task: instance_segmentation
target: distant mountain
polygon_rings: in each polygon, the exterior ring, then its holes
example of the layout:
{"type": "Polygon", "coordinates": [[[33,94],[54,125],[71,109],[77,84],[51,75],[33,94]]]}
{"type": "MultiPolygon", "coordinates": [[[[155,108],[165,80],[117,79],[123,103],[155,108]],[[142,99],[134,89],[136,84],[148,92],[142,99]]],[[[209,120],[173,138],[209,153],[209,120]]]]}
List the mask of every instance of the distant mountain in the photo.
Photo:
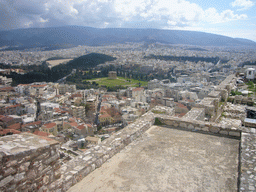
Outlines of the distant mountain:
{"type": "Polygon", "coordinates": [[[232,38],[224,36],[201,32],[172,30],[150,29],[113,28],[98,28],[75,26],[67,26],[63,27],[41,28],[19,29],[4,31],[0,31],[0,47],[5,46],[11,46],[11,49],[23,49],[37,47],[47,47],[47,49],[53,49],[76,46],[79,45],[91,45],[93,46],[110,44],[114,43],[137,42],[142,42],[153,43],[157,42],[167,44],[183,44],[201,46],[249,46],[256,47],[256,42],[250,40],[237,38],[232,38]]]}

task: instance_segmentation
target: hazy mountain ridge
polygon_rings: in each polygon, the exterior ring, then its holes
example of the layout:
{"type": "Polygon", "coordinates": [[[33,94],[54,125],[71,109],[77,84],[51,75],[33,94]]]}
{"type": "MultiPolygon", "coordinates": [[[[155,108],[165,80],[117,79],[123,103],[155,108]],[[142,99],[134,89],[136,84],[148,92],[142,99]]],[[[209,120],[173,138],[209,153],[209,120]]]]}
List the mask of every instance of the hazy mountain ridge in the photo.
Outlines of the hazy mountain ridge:
{"type": "Polygon", "coordinates": [[[169,44],[183,44],[201,46],[249,46],[256,47],[256,42],[246,39],[236,38],[232,38],[224,36],[201,32],[189,31],[168,30],[154,29],[141,29],[119,28],[98,28],[75,26],[66,26],[64,27],[40,28],[22,29],[18,29],[6,31],[0,31],[0,47],[7,46],[19,46],[19,48],[46,47],[67,47],[81,45],[103,45],[115,43],[136,42],[150,42],[152,43],[157,42],[169,44]]]}

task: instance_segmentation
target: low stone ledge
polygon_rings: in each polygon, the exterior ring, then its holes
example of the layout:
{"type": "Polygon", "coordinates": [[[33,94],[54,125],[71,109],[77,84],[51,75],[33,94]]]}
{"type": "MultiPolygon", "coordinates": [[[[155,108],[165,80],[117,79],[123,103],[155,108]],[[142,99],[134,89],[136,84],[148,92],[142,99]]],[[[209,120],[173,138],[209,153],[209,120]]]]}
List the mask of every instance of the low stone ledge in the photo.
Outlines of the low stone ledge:
{"type": "Polygon", "coordinates": [[[242,132],[242,127],[233,127],[229,125],[224,125],[217,123],[209,122],[194,120],[187,119],[164,115],[157,115],[157,118],[164,124],[175,127],[185,129],[192,131],[201,131],[206,132],[223,135],[227,136],[227,135],[240,138],[241,130],[242,132]]]}
{"type": "Polygon", "coordinates": [[[256,139],[256,134],[252,132],[246,132],[248,133],[242,132],[241,137],[241,149],[240,154],[241,152],[240,159],[241,170],[240,181],[240,187],[239,191],[244,192],[251,191],[255,191],[256,189],[256,179],[255,175],[256,171],[256,158],[255,160],[256,152],[256,147],[255,143],[256,139]]]}

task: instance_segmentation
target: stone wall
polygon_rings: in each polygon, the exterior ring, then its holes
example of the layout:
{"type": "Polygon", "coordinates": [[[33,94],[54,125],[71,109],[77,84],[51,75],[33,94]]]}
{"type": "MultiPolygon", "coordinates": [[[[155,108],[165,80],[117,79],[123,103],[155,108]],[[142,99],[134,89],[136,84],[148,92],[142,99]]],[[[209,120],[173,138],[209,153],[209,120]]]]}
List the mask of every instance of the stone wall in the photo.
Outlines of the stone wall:
{"type": "Polygon", "coordinates": [[[227,135],[231,136],[238,137],[240,138],[241,132],[241,127],[233,127],[229,125],[222,125],[217,123],[200,121],[194,120],[181,119],[176,117],[171,116],[159,115],[157,116],[160,121],[165,124],[173,127],[187,129],[187,130],[196,131],[206,132],[223,135],[227,135]]]}
{"type": "Polygon", "coordinates": [[[240,161],[240,169],[241,167],[240,174],[240,178],[239,191],[243,192],[252,191],[256,191],[256,178],[255,174],[256,168],[256,158],[255,160],[256,154],[256,147],[255,143],[256,139],[256,130],[253,128],[243,128],[243,131],[241,137],[240,161]]]}
{"type": "Polygon", "coordinates": [[[196,107],[192,108],[188,113],[185,113],[187,114],[183,116],[182,119],[189,120],[199,120],[204,121],[205,115],[205,109],[203,108],[194,108],[196,107]]]}
{"type": "Polygon", "coordinates": [[[58,142],[54,140],[37,136],[29,133],[23,133],[21,134],[6,136],[0,138],[0,160],[1,164],[0,181],[0,191],[43,191],[48,188],[49,184],[60,177],[60,173],[59,150],[60,146],[58,142]]]}

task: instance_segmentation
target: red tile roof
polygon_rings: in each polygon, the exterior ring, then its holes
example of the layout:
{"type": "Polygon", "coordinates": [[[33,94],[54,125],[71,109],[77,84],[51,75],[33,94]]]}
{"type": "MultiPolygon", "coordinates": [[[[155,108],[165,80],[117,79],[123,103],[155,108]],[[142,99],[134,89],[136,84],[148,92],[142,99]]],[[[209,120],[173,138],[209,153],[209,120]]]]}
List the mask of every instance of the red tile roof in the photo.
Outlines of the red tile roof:
{"type": "Polygon", "coordinates": [[[18,105],[13,105],[5,107],[6,109],[11,108],[15,108],[21,106],[21,104],[16,104],[18,105]]]}
{"type": "Polygon", "coordinates": [[[136,88],[135,88],[131,91],[141,91],[145,89],[142,87],[138,87],[136,88]]]}
{"type": "Polygon", "coordinates": [[[49,124],[44,124],[43,127],[48,129],[52,128],[56,126],[56,123],[47,123],[49,124]]]}
{"type": "Polygon", "coordinates": [[[176,106],[180,108],[188,108],[186,106],[180,103],[176,102],[175,101],[176,106]]]}
{"type": "Polygon", "coordinates": [[[85,124],[86,126],[91,127],[93,126],[90,124],[85,124]]]}
{"type": "Polygon", "coordinates": [[[77,129],[83,130],[82,129],[86,128],[84,124],[77,126],[77,129]]]}
{"type": "Polygon", "coordinates": [[[47,84],[44,84],[40,85],[31,85],[31,87],[38,88],[42,88],[46,86],[47,86],[47,84]]]}
{"type": "Polygon", "coordinates": [[[13,124],[7,127],[9,129],[15,129],[16,130],[21,129],[21,123],[15,123],[17,124],[13,124]]]}
{"type": "Polygon", "coordinates": [[[17,86],[29,86],[31,84],[20,84],[17,86]]]}
{"type": "Polygon", "coordinates": [[[33,122],[22,125],[22,127],[30,126],[35,125],[40,125],[41,123],[41,121],[35,121],[37,122],[33,122]]]}
{"type": "Polygon", "coordinates": [[[7,133],[20,134],[21,132],[17,130],[13,129],[2,129],[4,130],[0,130],[0,135],[6,135],[7,133]]]}
{"type": "Polygon", "coordinates": [[[76,127],[79,125],[75,122],[72,122],[68,124],[72,125],[70,126],[76,127]]]}
{"type": "Polygon", "coordinates": [[[14,91],[14,88],[12,87],[2,87],[4,88],[0,88],[0,92],[14,91]]]}
{"type": "Polygon", "coordinates": [[[105,113],[106,114],[99,115],[99,118],[102,118],[111,117],[109,114],[105,113]]]}
{"type": "Polygon", "coordinates": [[[39,131],[35,131],[33,134],[40,136],[42,136],[46,137],[50,135],[50,134],[45,132],[39,131]]]}
{"type": "Polygon", "coordinates": [[[4,116],[0,118],[0,121],[5,122],[9,122],[13,120],[13,118],[8,116],[4,116]]]}

